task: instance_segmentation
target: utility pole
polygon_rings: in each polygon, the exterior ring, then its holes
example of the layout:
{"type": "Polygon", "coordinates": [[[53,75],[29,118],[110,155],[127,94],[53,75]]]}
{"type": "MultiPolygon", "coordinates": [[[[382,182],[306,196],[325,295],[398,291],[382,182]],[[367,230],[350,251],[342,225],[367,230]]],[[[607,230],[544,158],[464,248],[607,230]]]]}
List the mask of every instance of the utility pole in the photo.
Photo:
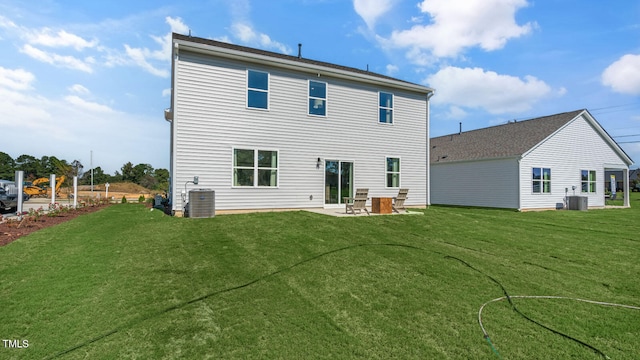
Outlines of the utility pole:
{"type": "Polygon", "coordinates": [[[90,158],[91,176],[91,194],[93,198],[93,190],[94,192],[93,183],[94,179],[93,175],[93,164],[92,160],[93,156],[93,152],[91,149],[90,154],[90,158]]]}

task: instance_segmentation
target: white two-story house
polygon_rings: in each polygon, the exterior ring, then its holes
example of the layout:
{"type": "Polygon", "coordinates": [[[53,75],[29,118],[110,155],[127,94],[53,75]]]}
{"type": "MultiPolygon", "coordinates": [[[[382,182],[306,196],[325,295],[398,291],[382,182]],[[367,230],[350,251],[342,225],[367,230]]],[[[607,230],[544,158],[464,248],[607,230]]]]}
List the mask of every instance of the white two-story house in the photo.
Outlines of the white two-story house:
{"type": "Polygon", "coordinates": [[[170,167],[171,177],[170,200],[173,213],[181,216],[190,190],[200,188],[215,190],[216,210],[255,209],[291,209],[333,207],[343,206],[343,199],[353,195],[356,188],[368,188],[370,197],[391,197],[397,195],[399,187],[410,189],[407,205],[424,206],[429,205],[429,133],[429,99],[433,92],[431,88],[363,70],[307,59],[301,56],[291,56],[195,37],[173,34],[171,107],[165,111],[165,119],[171,123],[170,167]],[[197,175],[199,180],[197,186],[189,182],[197,175]]]}

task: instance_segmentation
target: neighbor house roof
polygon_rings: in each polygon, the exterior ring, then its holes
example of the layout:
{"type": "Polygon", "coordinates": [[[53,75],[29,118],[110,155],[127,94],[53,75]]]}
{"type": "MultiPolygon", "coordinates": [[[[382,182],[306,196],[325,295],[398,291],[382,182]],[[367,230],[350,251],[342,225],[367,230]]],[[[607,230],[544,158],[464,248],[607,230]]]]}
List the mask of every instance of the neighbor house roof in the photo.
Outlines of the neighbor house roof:
{"type": "Polygon", "coordinates": [[[218,56],[239,59],[243,61],[267,64],[302,71],[307,71],[319,75],[330,75],[340,77],[345,77],[362,81],[380,83],[390,86],[416,91],[427,94],[435,92],[432,88],[369,71],[310,59],[299,56],[294,56],[247,47],[213,40],[173,33],[173,39],[177,50],[184,45],[194,51],[199,51],[203,53],[214,53],[218,56]]]}
{"type": "Polygon", "coordinates": [[[584,109],[526,120],[510,122],[506,124],[443,136],[430,138],[430,162],[433,164],[449,162],[516,157],[521,156],[584,112],[586,118],[590,120],[605,139],[625,160],[632,161],[624,152],[590,115],[588,111],[584,109]]]}

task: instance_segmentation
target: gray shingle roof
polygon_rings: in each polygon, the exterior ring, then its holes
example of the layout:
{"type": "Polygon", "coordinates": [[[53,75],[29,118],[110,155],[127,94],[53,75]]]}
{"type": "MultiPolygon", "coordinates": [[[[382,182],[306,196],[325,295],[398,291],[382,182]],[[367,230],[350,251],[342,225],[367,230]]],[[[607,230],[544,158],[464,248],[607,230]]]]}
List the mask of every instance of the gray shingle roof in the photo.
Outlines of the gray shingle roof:
{"type": "Polygon", "coordinates": [[[475,160],[497,158],[513,157],[522,155],[566,124],[575,118],[585,110],[577,110],[523,121],[511,122],[506,124],[433,138],[430,139],[430,163],[436,163],[475,160]]]}
{"type": "Polygon", "coordinates": [[[279,59],[291,61],[323,67],[364,75],[370,76],[382,79],[395,81],[399,82],[423,87],[432,91],[431,89],[422,85],[365,70],[315,60],[268,51],[218,41],[173,33],[173,39],[178,40],[187,41],[199,44],[205,45],[238,51],[270,57],[275,59],[279,59]]]}

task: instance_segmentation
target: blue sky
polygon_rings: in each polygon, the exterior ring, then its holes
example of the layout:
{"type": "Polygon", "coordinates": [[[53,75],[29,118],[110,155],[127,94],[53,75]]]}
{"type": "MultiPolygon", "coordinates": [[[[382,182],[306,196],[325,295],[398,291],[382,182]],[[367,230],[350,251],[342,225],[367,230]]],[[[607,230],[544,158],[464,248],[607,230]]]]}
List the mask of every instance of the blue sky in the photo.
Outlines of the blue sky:
{"type": "Polygon", "coordinates": [[[112,174],[128,161],[169,168],[169,124],[163,119],[163,110],[169,106],[171,31],[294,55],[301,42],[303,57],[369,70],[436,88],[436,95],[432,99],[431,136],[458,132],[459,122],[467,130],[584,108],[588,109],[636,162],[640,163],[640,2],[628,0],[611,2],[584,0],[529,1],[525,0],[312,0],[106,1],[0,0],[0,150],[15,158],[21,154],[52,155],[71,161],[78,158],[88,170],[93,150],[93,164],[112,174]]]}

